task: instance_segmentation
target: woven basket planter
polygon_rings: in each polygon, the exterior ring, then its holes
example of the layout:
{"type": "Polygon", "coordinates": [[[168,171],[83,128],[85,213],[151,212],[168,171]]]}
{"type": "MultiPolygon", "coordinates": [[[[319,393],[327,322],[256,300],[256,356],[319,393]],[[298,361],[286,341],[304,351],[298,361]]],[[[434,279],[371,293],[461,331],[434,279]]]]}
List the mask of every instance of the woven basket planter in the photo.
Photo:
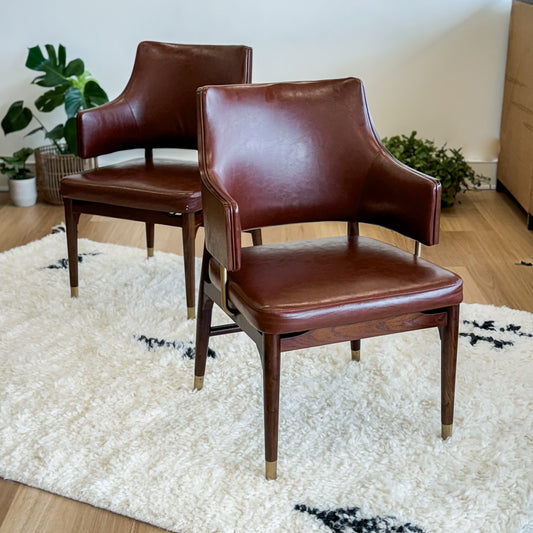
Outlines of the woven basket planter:
{"type": "Polygon", "coordinates": [[[63,202],[60,193],[60,182],[63,177],[71,174],[75,174],[95,168],[96,162],[95,158],[83,159],[72,154],[61,154],[54,145],[39,147],[35,153],[37,185],[44,201],[53,204],[62,204],[63,202]]]}

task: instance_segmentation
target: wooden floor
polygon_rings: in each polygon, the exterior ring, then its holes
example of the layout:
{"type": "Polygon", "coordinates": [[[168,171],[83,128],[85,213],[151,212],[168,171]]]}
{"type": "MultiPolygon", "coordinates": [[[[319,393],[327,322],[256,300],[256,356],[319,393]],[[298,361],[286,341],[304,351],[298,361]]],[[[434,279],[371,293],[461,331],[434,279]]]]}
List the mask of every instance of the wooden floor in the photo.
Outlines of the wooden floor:
{"type": "MultiPolygon", "coordinates": [[[[442,212],[440,245],[423,249],[423,256],[454,271],[463,277],[465,285],[465,302],[506,306],[533,312],[533,267],[521,263],[533,263],[533,231],[527,231],[525,215],[511,198],[494,191],[472,191],[460,196],[461,204],[442,212]]],[[[161,532],[158,528],[16,483],[0,479],[0,533],[75,533],[150,533],[161,532]]],[[[0,252],[38,239],[50,233],[52,227],[64,220],[62,207],[39,203],[35,207],[19,208],[10,205],[7,193],[0,193],[0,252]]],[[[87,216],[80,219],[80,236],[98,241],[111,242],[140,247],[144,247],[144,229],[142,224],[87,216]]],[[[344,224],[328,223],[264,230],[264,243],[345,233],[344,224]]],[[[177,253],[181,253],[181,237],[179,230],[157,226],[156,231],[156,249],[177,253]]],[[[382,229],[363,226],[362,234],[381,238],[408,250],[414,249],[411,241],[382,229]]],[[[203,236],[201,230],[197,242],[197,255],[200,255],[203,236]]]]}

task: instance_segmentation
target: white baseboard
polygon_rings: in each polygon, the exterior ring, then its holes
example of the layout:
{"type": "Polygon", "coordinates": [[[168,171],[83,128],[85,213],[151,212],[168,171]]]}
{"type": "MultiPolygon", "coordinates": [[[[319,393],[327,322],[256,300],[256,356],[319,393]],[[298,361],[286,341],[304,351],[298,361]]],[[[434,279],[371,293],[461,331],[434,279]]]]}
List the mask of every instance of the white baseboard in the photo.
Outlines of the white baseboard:
{"type": "Polygon", "coordinates": [[[473,168],[476,173],[484,176],[490,179],[488,182],[483,182],[479,189],[495,189],[496,185],[497,169],[497,160],[494,161],[468,161],[469,165],[473,168]]]}

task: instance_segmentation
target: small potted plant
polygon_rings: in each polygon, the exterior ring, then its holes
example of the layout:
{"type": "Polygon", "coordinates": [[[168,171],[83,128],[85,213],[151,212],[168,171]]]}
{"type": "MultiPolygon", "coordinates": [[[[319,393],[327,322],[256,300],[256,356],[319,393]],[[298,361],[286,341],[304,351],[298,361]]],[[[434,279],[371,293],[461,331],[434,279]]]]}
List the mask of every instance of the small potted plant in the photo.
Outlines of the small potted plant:
{"type": "Polygon", "coordinates": [[[17,206],[21,207],[34,205],[37,199],[36,177],[32,175],[30,169],[26,168],[26,163],[29,156],[35,152],[30,148],[23,148],[15,152],[12,156],[0,157],[0,173],[4,174],[8,177],[10,196],[13,203],[17,206]]]}
{"type": "Polygon", "coordinates": [[[63,105],[66,115],[66,121],[51,128],[45,126],[39,115],[24,105],[22,100],[15,101],[10,106],[1,122],[1,126],[5,134],[23,130],[33,123],[37,126],[26,135],[43,132],[45,138],[53,144],[38,148],[35,153],[37,175],[39,186],[45,200],[57,204],[62,202],[59,192],[59,180],[65,175],[82,171],[94,166],[94,160],[83,160],[77,157],[77,144],[76,115],[78,111],[98,106],[108,101],[107,95],[94,78],[85,68],[84,62],[78,58],[67,62],[66,49],[61,43],[55,50],[53,45],[45,44],[46,57],[39,45],[29,48],[25,66],[30,69],[42,73],[33,79],[31,83],[44,88],[44,92],[34,102],[35,109],[42,113],[48,113],[63,105]]]}
{"type": "Polygon", "coordinates": [[[382,143],[396,159],[410,167],[437,179],[441,182],[442,188],[441,207],[450,207],[454,205],[458,192],[476,188],[488,178],[476,173],[465,160],[460,148],[456,149],[450,149],[445,146],[439,147],[431,140],[416,138],[417,132],[413,130],[410,136],[402,135],[382,139],[382,143]]]}

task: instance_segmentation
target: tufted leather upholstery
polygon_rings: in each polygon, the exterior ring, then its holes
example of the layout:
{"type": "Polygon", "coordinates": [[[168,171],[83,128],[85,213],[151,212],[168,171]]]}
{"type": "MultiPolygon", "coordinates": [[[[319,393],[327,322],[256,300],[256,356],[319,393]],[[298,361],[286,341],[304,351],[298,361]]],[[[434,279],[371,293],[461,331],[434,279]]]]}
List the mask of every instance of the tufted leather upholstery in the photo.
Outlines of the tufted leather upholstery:
{"type": "Polygon", "coordinates": [[[197,161],[156,158],[152,149],[163,148],[197,149],[197,135],[196,89],[201,85],[212,84],[247,83],[251,80],[252,49],[244,46],[188,45],[145,41],[139,44],[131,78],[124,90],[116,99],[100,107],[80,112],[77,119],[79,154],[85,158],[138,148],[145,148],[145,157],[107,166],[86,173],[65,177],[60,184],[65,206],[72,294],[77,295],[78,278],[77,267],[77,221],[82,212],[143,221],[146,223],[147,247],[152,255],[155,223],[182,227],[188,315],[194,317],[194,241],[197,229],[202,223],[201,182],[197,161]]]}
{"type": "Polygon", "coordinates": [[[255,342],[262,358],[265,402],[265,453],[267,478],[276,478],[280,367],[281,351],[350,340],[353,352],[359,353],[361,338],[437,326],[442,337],[442,415],[443,437],[449,436],[452,426],[459,304],[462,300],[462,281],[456,274],[396,247],[359,235],[358,222],[380,224],[430,246],[437,243],[440,209],[440,182],[402,165],[386,151],[374,129],[366,103],[363,85],[358,79],[213,87],[199,89],[199,151],[206,239],[198,308],[195,387],[203,386],[208,336],[243,329],[255,342]],[[347,221],[348,236],[342,237],[242,248],[239,232],[264,226],[328,220],[347,221]],[[214,303],[225,309],[235,324],[211,327],[211,312],[214,303]]]}

